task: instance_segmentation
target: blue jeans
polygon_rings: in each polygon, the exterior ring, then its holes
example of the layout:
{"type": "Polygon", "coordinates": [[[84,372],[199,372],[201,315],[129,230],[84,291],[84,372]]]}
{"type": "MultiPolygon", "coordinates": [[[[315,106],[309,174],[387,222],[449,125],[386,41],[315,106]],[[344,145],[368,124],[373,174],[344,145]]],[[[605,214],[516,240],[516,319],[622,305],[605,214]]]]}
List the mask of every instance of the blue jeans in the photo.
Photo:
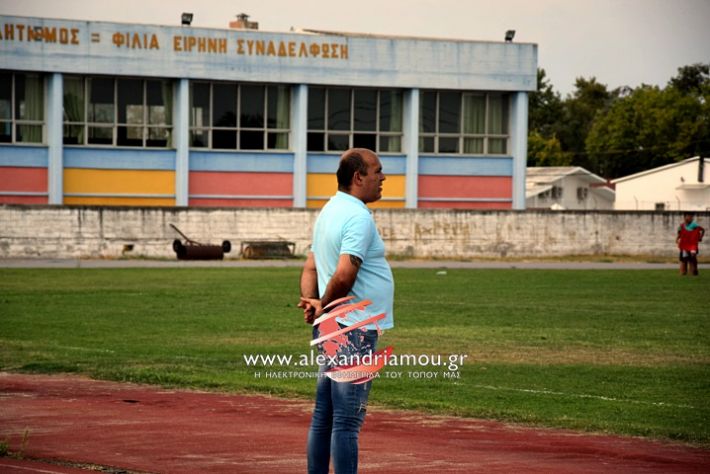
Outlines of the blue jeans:
{"type": "MultiPolygon", "coordinates": [[[[316,390],[316,403],[308,436],[307,453],[309,474],[327,474],[329,470],[329,462],[332,455],[334,469],[336,474],[344,474],[357,473],[358,465],[358,442],[359,432],[365,417],[368,398],[372,381],[357,385],[347,382],[336,382],[322,374],[332,366],[322,365],[319,369],[319,374],[316,390]]],[[[348,333],[349,347],[343,349],[338,355],[344,354],[351,355],[357,353],[364,355],[374,350],[377,342],[377,331],[373,330],[363,331],[356,329],[348,333]]],[[[314,337],[318,334],[314,327],[314,337]]]]}

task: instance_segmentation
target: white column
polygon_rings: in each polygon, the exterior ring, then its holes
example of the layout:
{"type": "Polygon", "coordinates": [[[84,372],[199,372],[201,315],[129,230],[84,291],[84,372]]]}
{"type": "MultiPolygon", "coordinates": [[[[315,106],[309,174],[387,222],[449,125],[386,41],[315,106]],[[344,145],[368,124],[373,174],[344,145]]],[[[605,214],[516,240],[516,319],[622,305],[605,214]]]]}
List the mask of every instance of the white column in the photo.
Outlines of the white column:
{"type": "Polygon", "coordinates": [[[174,134],[176,150],[175,173],[175,191],[176,195],[175,206],[188,206],[189,180],[189,79],[180,79],[177,83],[177,90],[174,111],[175,122],[174,125],[174,134]]]}
{"type": "Polygon", "coordinates": [[[525,187],[527,160],[528,111],[528,94],[525,92],[518,92],[512,95],[511,118],[511,148],[513,159],[513,174],[512,207],[516,210],[525,210],[525,187]]]}
{"type": "Polygon", "coordinates": [[[293,87],[292,102],[291,133],[292,145],[292,149],[294,153],[293,176],[293,207],[298,208],[306,208],[307,159],[307,126],[308,86],[304,84],[300,84],[293,87]]]}
{"type": "Polygon", "coordinates": [[[416,209],[418,205],[418,169],[419,115],[419,89],[410,89],[405,91],[404,95],[403,114],[403,150],[406,156],[405,197],[405,207],[411,209],[416,209]]]}
{"type": "Polygon", "coordinates": [[[47,132],[48,154],[48,204],[60,205],[63,204],[63,77],[61,73],[53,73],[48,77],[47,112],[47,118],[46,122],[47,132]]]}

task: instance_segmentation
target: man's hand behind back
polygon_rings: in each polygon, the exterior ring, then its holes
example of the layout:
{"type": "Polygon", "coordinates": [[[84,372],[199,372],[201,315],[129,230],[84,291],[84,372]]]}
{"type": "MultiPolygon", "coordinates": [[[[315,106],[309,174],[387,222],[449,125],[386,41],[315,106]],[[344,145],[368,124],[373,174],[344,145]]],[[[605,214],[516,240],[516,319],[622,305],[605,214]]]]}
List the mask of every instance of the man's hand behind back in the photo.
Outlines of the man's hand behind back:
{"type": "Polygon", "coordinates": [[[320,316],[323,312],[322,305],[320,300],[316,298],[311,298],[301,297],[299,302],[297,306],[303,309],[304,316],[304,320],[306,324],[312,324],[315,319],[320,316]]]}

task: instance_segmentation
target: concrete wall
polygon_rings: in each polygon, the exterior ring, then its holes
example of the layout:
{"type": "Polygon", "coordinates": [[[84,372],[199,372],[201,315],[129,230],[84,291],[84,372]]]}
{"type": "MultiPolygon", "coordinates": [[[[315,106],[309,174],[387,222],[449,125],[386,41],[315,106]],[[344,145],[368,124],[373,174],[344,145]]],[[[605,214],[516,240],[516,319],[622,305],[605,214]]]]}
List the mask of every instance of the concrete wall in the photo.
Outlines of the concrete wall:
{"type": "MultiPolygon", "coordinates": [[[[536,257],[607,254],[672,256],[676,254],[674,239],[681,217],[678,213],[590,211],[480,211],[377,209],[374,215],[390,254],[418,258],[536,257]]],[[[296,242],[296,253],[303,254],[310,243],[312,230],[318,211],[307,209],[211,209],[65,207],[0,205],[0,258],[40,257],[45,258],[114,258],[123,256],[175,258],[170,243],[179,236],[168,226],[173,223],[194,240],[217,244],[230,239],[235,250],[226,257],[238,258],[240,242],[247,240],[282,239],[296,242]],[[125,245],[133,245],[133,251],[124,251],[125,245]]],[[[710,211],[698,215],[699,224],[710,229],[710,211]]]]}

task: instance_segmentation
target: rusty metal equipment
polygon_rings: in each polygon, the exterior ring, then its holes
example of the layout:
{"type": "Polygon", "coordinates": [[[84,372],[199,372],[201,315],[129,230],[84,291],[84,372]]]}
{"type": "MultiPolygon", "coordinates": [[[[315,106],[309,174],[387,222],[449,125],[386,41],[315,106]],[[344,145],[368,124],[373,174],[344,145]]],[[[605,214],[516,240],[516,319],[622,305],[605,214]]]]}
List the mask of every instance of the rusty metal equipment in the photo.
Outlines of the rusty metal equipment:
{"type": "Polygon", "coordinates": [[[295,242],[284,241],[280,240],[269,241],[263,240],[265,241],[242,241],[240,250],[242,258],[247,259],[289,258],[294,257],[295,247],[295,242]]]}
{"type": "Polygon", "coordinates": [[[172,245],[178,260],[222,260],[224,257],[224,253],[229,253],[231,250],[231,243],[227,240],[223,241],[221,245],[212,245],[199,243],[189,238],[184,234],[174,225],[170,225],[185,241],[184,243],[177,239],[174,240],[172,245]]]}

